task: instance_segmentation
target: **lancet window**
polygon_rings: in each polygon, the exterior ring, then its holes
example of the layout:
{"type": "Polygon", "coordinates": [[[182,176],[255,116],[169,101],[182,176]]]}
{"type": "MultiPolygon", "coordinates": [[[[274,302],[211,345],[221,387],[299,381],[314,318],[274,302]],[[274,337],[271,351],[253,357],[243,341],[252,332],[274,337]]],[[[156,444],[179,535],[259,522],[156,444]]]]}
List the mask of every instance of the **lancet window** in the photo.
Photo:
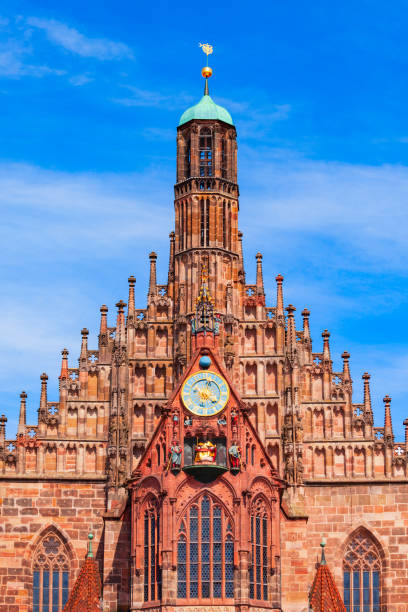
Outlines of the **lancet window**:
{"type": "Polygon", "coordinates": [[[380,612],[381,598],[381,559],[378,547],[367,531],[363,530],[359,530],[351,539],[348,544],[345,553],[343,564],[344,596],[344,602],[347,612],[380,612]]]}
{"type": "Polygon", "coordinates": [[[209,246],[210,228],[210,202],[208,198],[200,200],[200,246],[209,246]]]}
{"type": "Polygon", "coordinates": [[[69,561],[65,545],[56,533],[52,532],[45,535],[38,545],[33,558],[33,612],[61,612],[68,599],[69,589],[69,561]]]}
{"type": "Polygon", "coordinates": [[[223,207],[222,211],[223,215],[223,245],[225,249],[227,245],[227,241],[226,237],[227,235],[226,218],[226,203],[224,199],[223,201],[223,207]]]}
{"type": "Polygon", "coordinates": [[[179,599],[198,600],[228,600],[234,598],[234,547],[232,523],[221,506],[205,493],[201,498],[189,508],[181,522],[178,535],[177,562],[177,595],[179,599]]]}
{"type": "Polygon", "coordinates": [[[268,550],[269,514],[264,500],[258,498],[253,505],[250,518],[250,526],[252,561],[249,569],[250,589],[250,598],[257,600],[268,600],[268,550]]]}
{"type": "Polygon", "coordinates": [[[189,139],[186,143],[185,148],[184,164],[185,172],[185,178],[189,178],[191,174],[191,146],[190,141],[189,139]]]}
{"type": "Polygon", "coordinates": [[[144,512],[144,602],[161,600],[161,569],[159,565],[160,520],[158,509],[155,503],[151,502],[144,512]]]}
{"type": "Polygon", "coordinates": [[[199,164],[200,176],[212,176],[213,152],[213,148],[212,135],[211,130],[207,128],[203,128],[200,133],[199,142],[199,164]]]}
{"type": "Polygon", "coordinates": [[[227,178],[227,146],[226,139],[224,138],[222,139],[221,148],[221,170],[222,178],[227,178]]]}

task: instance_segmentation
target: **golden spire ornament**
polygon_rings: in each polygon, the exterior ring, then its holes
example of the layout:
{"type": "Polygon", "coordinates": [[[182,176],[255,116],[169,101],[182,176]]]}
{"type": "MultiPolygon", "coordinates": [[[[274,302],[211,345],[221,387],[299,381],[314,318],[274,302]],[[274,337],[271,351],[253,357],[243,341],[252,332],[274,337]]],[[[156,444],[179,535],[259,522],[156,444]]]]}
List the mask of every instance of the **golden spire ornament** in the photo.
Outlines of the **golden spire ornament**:
{"type": "Polygon", "coordinates": [[[213,53],[213,46],[207,43],[199,43],[199,47],[200,46],[207,57],[207,65],[203,68],[201,72],[203,77],[206,79],[206,90],[208,96],[208,89],[207,80],[212,74],[212,70],[208,65],[208,56],[213,53]]]}

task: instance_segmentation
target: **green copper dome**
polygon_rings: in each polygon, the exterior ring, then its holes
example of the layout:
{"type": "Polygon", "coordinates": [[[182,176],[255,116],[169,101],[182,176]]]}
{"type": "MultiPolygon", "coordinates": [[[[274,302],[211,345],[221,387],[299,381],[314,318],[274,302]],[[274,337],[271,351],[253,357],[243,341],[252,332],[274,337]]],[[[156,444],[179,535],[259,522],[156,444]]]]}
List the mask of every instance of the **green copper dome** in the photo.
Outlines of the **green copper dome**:
{"type": "Polygon", "coordinates": [[[179,122],[179,126],[180,126],[194,119],[200,119],[219,120],[234,126],[230,113],[224,108],[216,104],[208,94],[205,94],[201,99],[199,103],[191,107],[184,112],[179,122]]]}

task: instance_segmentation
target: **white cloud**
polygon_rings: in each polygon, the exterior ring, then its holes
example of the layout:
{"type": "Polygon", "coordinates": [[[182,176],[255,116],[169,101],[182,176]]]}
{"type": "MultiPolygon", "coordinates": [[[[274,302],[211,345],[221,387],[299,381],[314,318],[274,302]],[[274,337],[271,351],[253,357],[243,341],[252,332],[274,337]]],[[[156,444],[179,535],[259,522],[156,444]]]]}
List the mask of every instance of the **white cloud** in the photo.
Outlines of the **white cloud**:
{"type": "Polygon", "coordinates": [[[89,38],[80,33],[78,30],[56,20],[32,17],[27,19],[27,23],[31,26],[45,31],[50,41],[61,46],[67,50],[83,57],[90,57],[102,60],[111,60],[134,57],[132,51],[126,44],[116,42],[103,38],[89,38]]]}
{"type": "MultiPolygon", "coordinates": [[[[314,239],[318,236],[327,241],[335,240],[341,248],[333,249],[333,259],[323,264],[362,270],[381,266],[382,270],[408,271],[408,208],[406,202],[408,190],[408,168],[396,165],[369,166],[307,160],[291,155],[275,154],[266,150],[255,153],[247,147],[241,154],[241,182],[243,175],[245,185],[251,186],[247,198],[256,199],[257,214],[262,217],[262,224],[266,231],[275,231],[278,240],[285,233],[291,235],[291,242],[304,246],[306,239],[309,245],[322,246],[314,239]],[[340,251],[343,262],[335,261],[340,251]]],[[[256,232],[260,217],[250,214],[246,220],[252,233],[256,232]]],[[[318,250],[303,254],[307,259],[311,256],[318,256],[318,250]]],[[[243,190],[242,205],[244,211],[247,200],[245,190],[243,190]]],[[[251,204],[248,200],[248,211],[251,204]]]]}
{"type": "Polygon", "coordinates": [[[168,110],[173,110],[182,109],[193,101],[192,97],[183,93],[176,95],[165,95],[161,92],[150,90],[141,89],[130,85],[122,86],[131,92],[131,96],[113,99],[113,102],[130,107],[161,107],[165,105],[168,110]]]}
{"type": "Polygon", "coordinates": [[[31,52],[31,50],[17,41],[11,39],[5,43],[0,44],[0,76],[11,78],[19,78],[23,76],[40,77],[51,75],[61,76],[65,74],[64,70],[55,69],[45,65],[37,65],[26,63],[25,59],[31,52]]]}
{"type": "Polygon", "coordinates": [[[81,86],[89,83],[93,81],[94,79],[87,74],[81,74],[73,76],[69,79],[70,83],[75,86],[81,86]]]}

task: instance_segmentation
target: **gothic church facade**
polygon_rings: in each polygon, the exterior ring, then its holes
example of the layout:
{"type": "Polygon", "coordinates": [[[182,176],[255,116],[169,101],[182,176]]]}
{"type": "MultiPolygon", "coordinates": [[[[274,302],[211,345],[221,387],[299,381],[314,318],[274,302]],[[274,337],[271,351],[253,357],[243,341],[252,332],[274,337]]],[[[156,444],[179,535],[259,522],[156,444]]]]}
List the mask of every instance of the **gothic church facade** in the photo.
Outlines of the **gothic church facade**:
{"type": "Polygon", "coordinates": [[[86,554],[88,531],[92,531],[102,585],[100,609],[111,612],[118,610],[248,612],[263,611],[306,612],[322,536],[326,537],[326,557],[348,612],[400,612],[408,610],[408,434],[402,443],[394,442],[389,397],[385,396],[384,427],[374,427],[368,373],[364,373],[364,399],[353,403],[349,353],[342,353],[343,371],[333,371],[328,330],[322,331],[322,344],[312,347],[308,309],[302,309],[302,328],[296,328],[295,307],[284,303],[283,276],[276,276],[276,297],[265,295],[261,253],[256,254],[255,282],[246,281],[239,218],[236,130],[229,112],[212,101],[206,80],[205,94],[198,104],[184,112],[177,130],[177,176],[174,191],[175,226],[170,235],[170,255],[167,282],[158,285],[155,252],[151,252],[147,304],[135,305],[135,278],[130,276],[127,302],[118,301],[115,322],[108,320],[108,307],[101,306],[98,348],[88,347],[88,330],[83,328],[78,368],[69,362],[68,350],[63,350],[57,402],[47,397],[47,374],[41,374],[41,394],[37,425],[26,424],[26,394],[22,391],[17,438],[6,438],[6,416],[0,417],[0,612],[62,612],[86,554]]]}

